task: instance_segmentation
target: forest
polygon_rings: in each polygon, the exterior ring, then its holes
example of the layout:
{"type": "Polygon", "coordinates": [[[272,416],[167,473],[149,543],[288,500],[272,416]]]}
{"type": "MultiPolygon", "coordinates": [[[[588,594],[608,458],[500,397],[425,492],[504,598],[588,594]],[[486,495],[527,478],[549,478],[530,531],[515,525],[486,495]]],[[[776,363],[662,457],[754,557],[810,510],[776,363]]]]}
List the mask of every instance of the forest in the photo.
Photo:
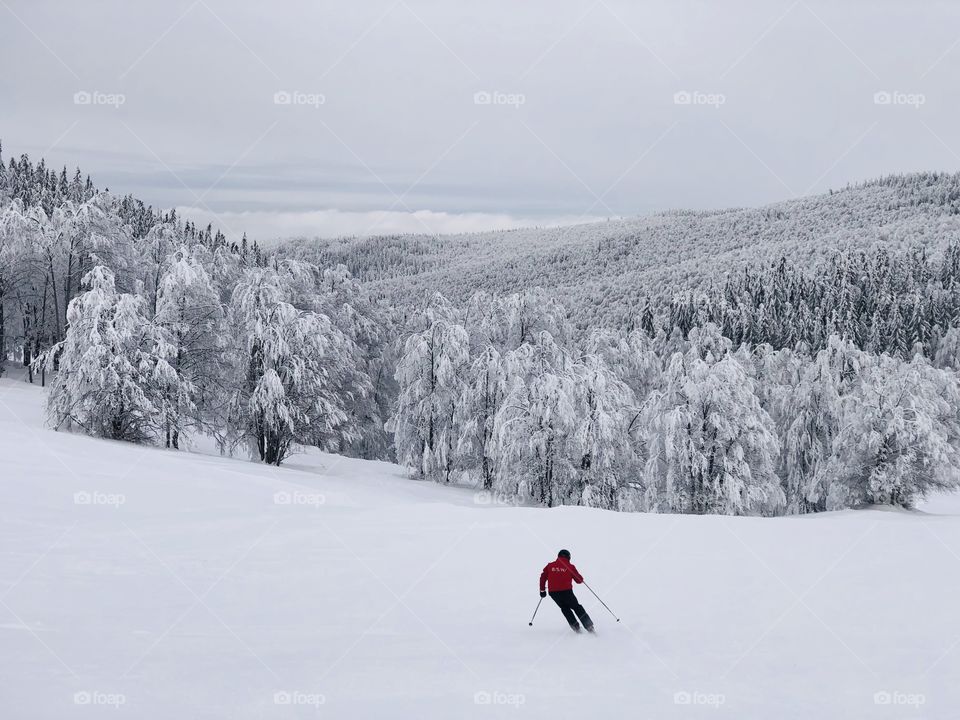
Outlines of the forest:
{"type": "Polygon", "coordinates": [[[748,265],[767,267],[786,257],[790,266],[812,268],[847,250],[870,253],[878,247],[906,253],[918,248],[938,255],[960,235],[960,174],[916,173],[890,176],[836,190],[756,208],[666,212],[627,219],[552,228],[540,228],[446,236],[410,235],[372,238],[296,239],[285,243],[284,251],[322,266],[344,264],[356,278],[400,307],[417,307],[438,290],[455,303],[464,304],[476,289],[503,296],[534,285],[564,299],[575,327],[583,333],[594,327],[624,327],[635,321],[638,309],[649,299],[661,312],[676,293],[711,292],[748,265]]]}
{"type": "Polygon", "coordinates": [[[402,463],[416,477],[481,489],[499,501],[581,505],[627,511],[768,515],[797,514],[877,504],[912,507],[923,495],[960,484],[960,237],[956,233],[960,178],[931,174],[890,177],[830,194],[755,210],[669,214],[630,221],[489,236],[411,237],[285,243],[270,249],[222,233],[98,188],[78,170],[71,175],[25,157],[0,162],[0,357],[27,367],[29,381],[47,385],[47,418],[52,429],[185,450],[199,437],[213,437],[222,451],[277,465],[303,447],[402,463]],[[450,288],[458,254],[472,264],[455,289],[450,288]],[[505,246],[508,271],[482,258],[505,246]]]}

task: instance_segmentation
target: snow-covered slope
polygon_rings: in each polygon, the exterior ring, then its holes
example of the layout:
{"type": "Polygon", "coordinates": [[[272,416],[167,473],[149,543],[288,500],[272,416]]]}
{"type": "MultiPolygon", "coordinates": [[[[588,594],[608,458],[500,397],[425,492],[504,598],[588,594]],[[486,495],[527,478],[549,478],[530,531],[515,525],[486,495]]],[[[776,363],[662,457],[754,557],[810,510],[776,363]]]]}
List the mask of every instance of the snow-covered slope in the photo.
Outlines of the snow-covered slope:
{"type": "Polygon", "coordinates": [[[0,717],[13,719],[86,717],[181,718],[763,718],[944,718],[956,716],[960,667],[960,501],[944,497],[918,513],[865,511],[777,519],[621,514],[571,507],[550,510],[499,505],[465,490],[412,482],[394,465],[302,454],[281,470],[215,456],[157,450],[43,430],[40,389],[6,377],[0,389],[0,717]],[[540,568],[566,546],[588,582],[623,619],[618,625],[583,586],[577,593],[597,622],[599,636],[574,636],[548,599],[530,628],[540,568]]]}

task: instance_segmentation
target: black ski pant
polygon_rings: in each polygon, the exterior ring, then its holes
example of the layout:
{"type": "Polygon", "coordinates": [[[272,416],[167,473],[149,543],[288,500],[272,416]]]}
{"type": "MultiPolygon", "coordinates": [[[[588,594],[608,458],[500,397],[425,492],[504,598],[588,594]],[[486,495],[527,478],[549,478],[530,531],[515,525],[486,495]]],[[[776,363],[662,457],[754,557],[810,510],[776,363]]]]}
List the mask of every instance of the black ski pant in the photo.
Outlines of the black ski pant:
{"type": "Polygon", "coordinates": [[[578,601],[572,589],[570,590],[550,591],[549,595],[560,608],[565,618],[572,629],[579,630],[580,626],[577,619],[582,623],[584,628],[589,629],[593,627],[593,622],[582,605],[578,601]]]}

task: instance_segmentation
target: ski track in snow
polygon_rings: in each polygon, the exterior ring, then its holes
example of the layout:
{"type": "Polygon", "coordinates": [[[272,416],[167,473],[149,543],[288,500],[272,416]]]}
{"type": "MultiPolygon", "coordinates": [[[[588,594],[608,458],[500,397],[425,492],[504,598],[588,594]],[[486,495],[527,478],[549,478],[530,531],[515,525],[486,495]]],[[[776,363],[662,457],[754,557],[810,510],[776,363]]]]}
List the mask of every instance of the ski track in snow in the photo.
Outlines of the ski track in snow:
{"type": "Polygon", "coordinates": [[[937,497],[917,512],[867,510],[777,519],[624,514],[579,508],[544,509],[477,504],[472,491],[412,481],[396,466],[307,452],[278,469],[201,452],[174,452],[51,432],[42,424],[42,391],[13,378],[0,379],[0,443],[4,459],[0,491],[0,715],[10,719],[82,717],[191,718],[623,718],[954,718],[960,669],[960,496],[937,497]],[[560,547],[569,547],[584,577],[623,621],[618,624],[583,586],[574,588],[598,626],[597,637],[571,634],[554,604],[545,599],[532,628],[527,625],[537,601],[537,575],[560,547]]]}

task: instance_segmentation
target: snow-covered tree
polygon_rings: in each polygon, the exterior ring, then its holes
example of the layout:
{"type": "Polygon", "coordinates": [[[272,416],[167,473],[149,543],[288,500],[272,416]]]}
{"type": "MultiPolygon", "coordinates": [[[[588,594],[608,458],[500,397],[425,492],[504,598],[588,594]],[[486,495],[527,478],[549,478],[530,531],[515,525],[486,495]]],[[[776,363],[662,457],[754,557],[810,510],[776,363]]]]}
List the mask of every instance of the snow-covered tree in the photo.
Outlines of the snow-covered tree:
{"type": "Polygon", "coordinates": [[[344,369],[340,393],[345,399],[345,406],[355,441],[344,441],[338,452],[373,459],[391,459],[391,439],[384,426],[390,414],[392,400],[396,395],[395,371],[396,361],[392,338],[391,319],[387,310],[373,301],[359,282],[354,279],[345,266],[340,265],[319,272],[313,294],[313,309],[326,315],[350,342],[341,351],[344,369]]]}
{"type": "Polygon", "coordinates": [[[514,348],[508,347],[508,326],[503,299],[488,292],[481,291],[473,294],[465,304],[462,323],[469,336],[471,357],[476,357],[492,347],[500,355],[514,348]]]}
{"type": "Polygon", "coordinates": [[[786,497],[787,513],[802,513],[826,509],[832,476],[826,471],[837,449],[835,441],[841,427],[844,399],[857,389],[860,376],[871,363],[869,355],[859,350],[852,342],[833,335],[827,339],[825,348],[812,359],[805,355],[794,356],[785,350],[777,354],[786,359],[788,379],[778,395],[775,411],[782,444],[780,471],[786,497]]]}
{"type": "Polygon", "coordinates": [[[156,314],[158,309],[162,283],[171,264],[179,261],[187,251],[186,246],[182,244],[177,227],[174,223],[161,223],[151,228],[141,243],[144,250],[144,255],[140,270],[142,274],[138,280],[142,285],[144,295],[149,307],[156,314]]]}
{"type": "Polygon", "coordinates": [[[464,369],[461,395],[457,403],[454,421],[459,430],[459,437],[456,448],[459,466],[478,470],[480,483],[484,489],[493,488],[496,460],[494,446],[494,425],[497,414],[500,410],[507,390],[507,379],[503,359],[494,347],[488,346],[464,369]]]}
{"type": "Polygon", "coordinates": [[[960,421],[957,409],[960,405],[960,384],[954,372],[933,368],[919,355],[907,362],[883,354],[876,362],[861,370],[857,391],[843,398],[842,426],[834,439],[832,457],[822,473],[828,478],[827,509],[837,509],[866,503],[912,506],[917,499],[932,491],[960,487],[960,421]]]}
{"type": "Polygon", "coordinates": [[[935,357],[935,366],[943,368],[947,368],[955,370],[960,370],[960,327],[956,326],[950,326],[939,340],[935,357]]]}
{"type": "Polygon", "coordinates": [[[234,360],[232,375],[234,387],[228,409],[228,422],[234,441],[247,441],[253,456],[266,463],[279,465],[298,444],[308,444],[330,449],[337,442],[338,431],[347,421],[342,399],[336,392],[342,371],[336,348],[347,341],[324,314],[300,311],[288,301],[288,291],[276,270],[255,268],[244,271],[233,293],[228,311],[228,317],[233,339],[232,356],[234,360]]]}
{"type": "MultiPolygon", "coordinates": [[[[27,248],[23,240],[25,234],[29,231],[26,217],[24,216],[22,204],[17,200],[11,201],[7,198],[0,196],[0,376],[3,372],[10,348],[8,324],[13,320],[17,291],[21,286],[25,275],[29,272],[27,260],[27,248]]],[[[0,173],[4,169],[0,162],[0,173]]]]}
{"type": "Polygon", "coordinates": [[[779,399],[778,423],[781,429],[782,447],[780,466],[786,500],[786,512],[793,514],[822,509],[826,493],[820,483],[824,480],[821,471],[830,458],[833,448],[833,440],[839,428],[840,396],[835,377],[826,362],[826,351],[821,351],[813,362],[801,366],[795,383],[785,388],[779,399]]]}
{"type": "Polygon", "coordinates": [[[59,357],[59,369],[48,398],[48,416],[55,429],[75,426],[89,434],[114,439],[141,442],[155,438],[158,386],[175,384],[169,365],[152,353],[156,338],[154,327],[144,313],[144,303],[141,297],[116,292],[113,273],[99,264],[84,277],[83,282],[89,289],[70,303],[67,317],[68,327],[65,339],[44,356],[45,362],[52,363],[55,355],[59,357]]]}
{"type": "Polygon", "coordinates": [[[155,312],[154,322],[158,332],[157,354],[166,358],[178,380],[175,386],[164,386],[162,397],[163,404],[161,409],[164,443],[169,447],[178,448],[183,431],[191,428],[216,430],[209,423],[222,399],[224,380],[222,375],[223,331],[223,310],[216,290],[202,264],[187,247],[183,246],[162,263],[166,270],[157,281],[154,298],[155,312]]]}
{"type": "Polygon", "coordinates": [[[586,353],[598,355],[604,360],[605,364],[630,390],[638,401],[642,401],[660,381],[662,372],[661,359],[656,350],[652,339],[643,330],[634,330],[628,332],[597,328],[593,330],[582,344],[586,353]]]}
{"type": "Polygon", "coordinates": [[[538,289],[510,295],[502,299],[500,312],[504,323],[502,335],[503,350],[513,350],[525,343],[532,343],[540,333],[547,332],[557,345],[566,346],[572,339],[573,329],[567,318],[567,311],[556,299],[538,289]]]}
{"type": "Polygon", "coordinates": [[[646,449],[646,483],[647,503],[652,510],[728,514],[752,514],[772,512],[783,504],[783,495],[775,470],[779,447],[772,420],[761,407],[751,379],[723,342],[716,327],[709,325],[691,333],[691,347],[686,354],[675,353],[670,360],[663,389],[655,392],[645,408],[641,429],[646,449]]]}
{"type": "Polygon", "coordinates": [[[495,421],[494,433],[498,463],[495,487],[502,492],[530,498],[548,506],[578,502],[582,492],[577,479],[578,469],[573,459],[570,445],[578,422],[576,381],[569,372],[544,363],[542,354],[530,345],[523,345],[511,354],[507,366],[521,370],[513,373],[511,385],[495,421]]]}
{"type": "Polygon", "coordinates": [[[458,322],[453,307],[438,293],[425,310],[421,321],[424,329],[412,333],[406,338],[396,371],[399,393],[394,412],[387,427],[393,434],[398,460],[420,475],[450,482],[455,464],[455,452],[459,434],[455,420],[456,403],[462,394],[463,372],[469,360],[469,339],[465,330],[458,322]]]}
{"type": "Polygon", "coordinates": [[[125,229],[115,212],[114,197],[104,193],[78,205],[68,201],[54,208],[48,218],[41,214],[36,217],[37,229],[35,240],[39,254],[49,275],[54,339],[60,339],[66,320],[67,306],[77,291],[80,279],[96,263],[110,266],[115,275],[122,269],[116,253],[118,248],[130,248],[125,229]]]}
{"type": "Polygon", "coordinates": [[[628,434],[636,406],[636,401],[632,391],[607,365],[603,358],[597,355],[588,355],[573,367],[574,383],[577,395],[577,415],[579,419],[572,439],[578,453],[582,503],[589,506],[611,509],[619,509],[621,492],[639,468],[628,434]]]}

